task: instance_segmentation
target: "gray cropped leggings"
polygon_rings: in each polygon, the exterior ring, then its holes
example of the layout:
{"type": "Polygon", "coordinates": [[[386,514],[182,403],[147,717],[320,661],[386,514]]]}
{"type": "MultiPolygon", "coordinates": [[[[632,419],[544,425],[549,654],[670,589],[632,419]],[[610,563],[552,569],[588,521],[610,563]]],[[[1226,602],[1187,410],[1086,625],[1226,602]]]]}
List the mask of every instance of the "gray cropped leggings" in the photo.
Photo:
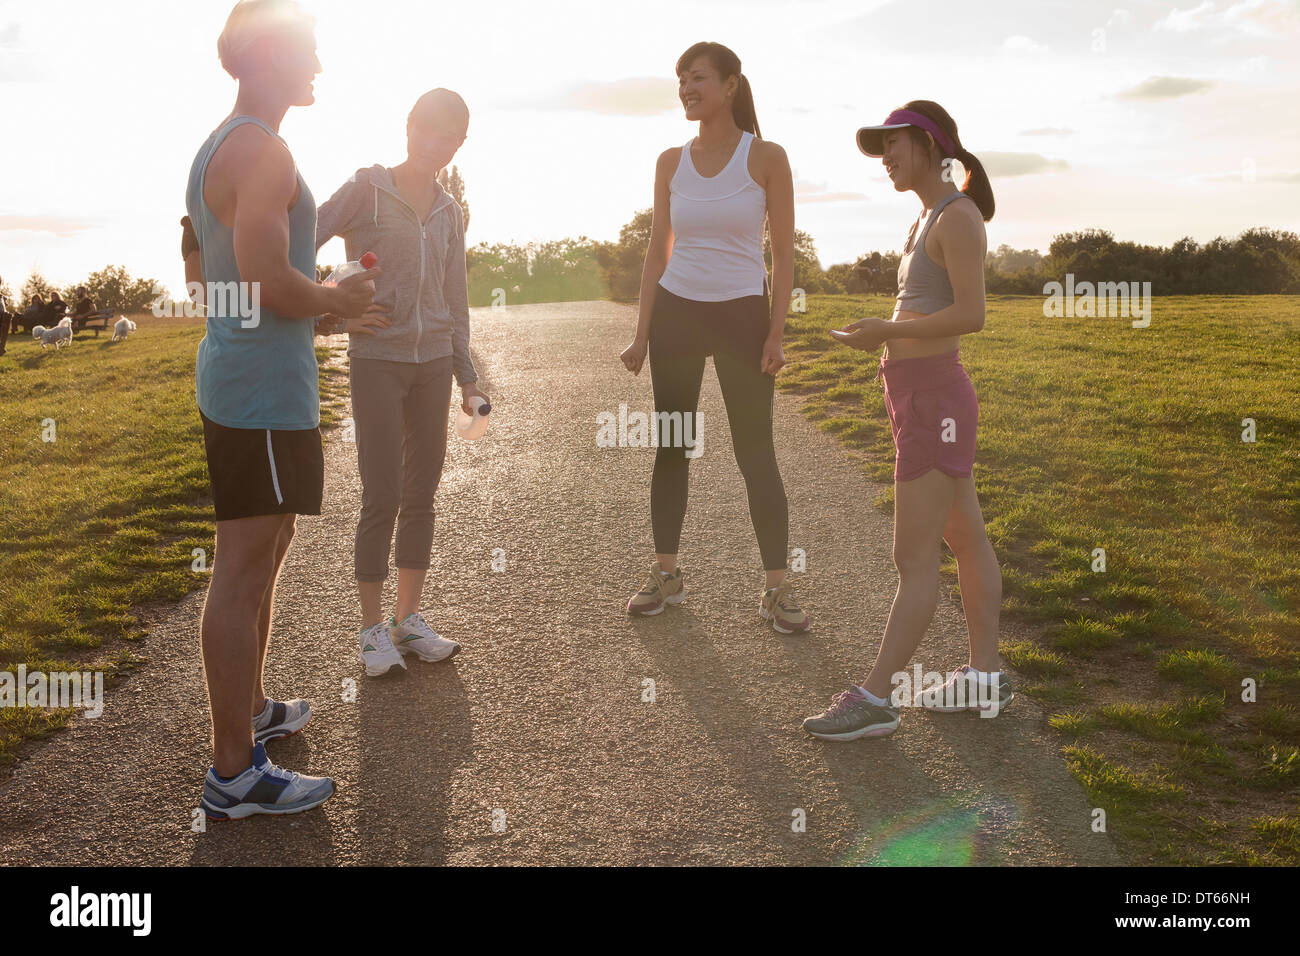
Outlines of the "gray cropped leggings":
{"type": "Polygon", "coordinates": [[[434,498],[445,460],[448,419],[453,372],[451,355],[421,364],[352,357],[350,364],[351,397],[362,492],[361,512],[355,539],[355,576],[358,581],[376,582],[385,580],[396,521],[396,567],[425,570],[429,568],[434,526],[434,498]]]}

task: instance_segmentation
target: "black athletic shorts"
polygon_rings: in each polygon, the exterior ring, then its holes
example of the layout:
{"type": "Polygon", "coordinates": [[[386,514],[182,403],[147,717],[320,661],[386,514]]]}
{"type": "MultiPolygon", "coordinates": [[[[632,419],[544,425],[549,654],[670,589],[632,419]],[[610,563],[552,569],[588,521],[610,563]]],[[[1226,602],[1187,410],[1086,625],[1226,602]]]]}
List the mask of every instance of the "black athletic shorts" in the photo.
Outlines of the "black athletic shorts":
{"type": "Polygon", "coordinates": [[[320,515],[323,495],[323,447],[319,428],[300,430],[276,430],[231,428],[212,421],[200,412],[203,424],[205,446],[217,521],[276,514],[320,515]]]}

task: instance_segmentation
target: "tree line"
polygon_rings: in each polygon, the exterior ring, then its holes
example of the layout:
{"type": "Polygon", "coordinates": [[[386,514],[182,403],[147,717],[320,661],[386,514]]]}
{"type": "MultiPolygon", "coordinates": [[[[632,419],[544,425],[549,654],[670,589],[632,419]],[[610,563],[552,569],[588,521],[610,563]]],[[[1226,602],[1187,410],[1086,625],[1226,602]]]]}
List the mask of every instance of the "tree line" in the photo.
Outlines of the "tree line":
{"type": "MultiPolygon", "coordinates": [[[[1300,294],[1300,238],[1295,233],[1255,227],[1234,238],[1217,238],[1203,245],[1188,237],[1164,247],[1117,240],[1110,231],[1091,229],[1055,235],[1045,255],[1034,249],[1018,250],[1004,244],[987,254],[985,264],[986,289],[989,293],[1043,295],[1045,285],[1073,273],[1076,282],[1151,282],[1153,294],[1300,294]]],[[[503,298],[509,304],[607,298],[628,302],[637,299],[645,253],[649,243],[651,210],[644,209],[622,228],[617,242],[592,240],[586,237],[519,244],[507,243],[480,244],[467,251],[470,304],[483,307],[503,298]]],[[[794,286],[810,294],[895,294],[899,252],[868,252],[853,262],[821,267],[812,237],[796,229],[794,255],[794,286]]],[[[770,270],[770,244],[765,241],[765,256],[770,270]]]]}
{"type": "Polygon", "coordinates": [[[25,308],[35,294],[48,303],[52,292],[57,292],[71,306],[80,298],[75,291],[84,286],[87,295],[98,309],[110,309],[120,312],[145,312],[159,295],[162,285],[153,279],[132,277],[125,267],[118,265],[108,265],[80,281],[61,286],[50,283],[40,272],[32,272],[21,285],[19,296],[15,297],[12,290],[6,285],[0,287],[0,291],[13,309],[25,308]]]}
{"type": "MultiPolygon", "coordinates": [[[[1046,255],[1034,249],[1018,250],[1004,244],[987,254],[985,265],[986,291],[999,294],[1043,295],[1045,285],[1073,274],[1076,282],[1150,282],[1153,294],[1300,294],[1300,235],[1267,228],[1252,228],[1233,238],[1220,237],[1202,245],[1187,237],[1165,247],[1116,240],[1112,232],[1096,228],[1054,236],[1046,255]]],[[[601,299],[633,301],[638,297],[643,262],[650,236],[652,210],[644,209],[622,228],[617,241],[599,241],[583,237],[523,243],[481,243],[467,250],[469,301],[473,306],[601,299]]],[[[812,236],[796,229],[794,255],[794,286],[810,294],[894,294],[899,257],[898,252],[869,252],[853,262],[821,267],[812,236]]],[[[97,307],[127,312],[147,311],[162,287],[152,279],[133,278],[123,266],[107,266],[79,282],[57,289],[65,300],[74,302],[76,286],[85,286],[97,307]]],[[[46,299],[57,288],[35,272],[22,284],[20,300],[8,288],[0,287],[12,307],[24,306],[37,292],[46,299]]],[[[765,242],[765,258],[771,268],[770,243],[765,242]]]]}

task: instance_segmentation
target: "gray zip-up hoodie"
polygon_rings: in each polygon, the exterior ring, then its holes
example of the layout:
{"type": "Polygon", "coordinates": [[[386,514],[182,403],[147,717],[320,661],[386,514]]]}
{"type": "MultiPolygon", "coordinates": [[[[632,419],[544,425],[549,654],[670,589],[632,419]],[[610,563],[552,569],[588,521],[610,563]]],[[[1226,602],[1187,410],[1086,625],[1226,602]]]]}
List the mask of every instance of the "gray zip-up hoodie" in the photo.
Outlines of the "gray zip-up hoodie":
{"type": "Polygon", "coordinates": [[[455,377],[462,387],[478,379],[469,354],[470,333],[466,276],[463,209],[440,187],[428,218],[421,223],[414,209],[400,197],[388,168],[378,164],[358,171],[318,210],[316,241],[317,250],[335,235],[344,237],[348,261],[358,260],[367,250],[377,255],[381,275],[377,276],[375,302],[390,307],[391,327],[369,335],[350,335],[348,354],[355,357],[406,362],[428,362],[451,354],[455,377]]]}

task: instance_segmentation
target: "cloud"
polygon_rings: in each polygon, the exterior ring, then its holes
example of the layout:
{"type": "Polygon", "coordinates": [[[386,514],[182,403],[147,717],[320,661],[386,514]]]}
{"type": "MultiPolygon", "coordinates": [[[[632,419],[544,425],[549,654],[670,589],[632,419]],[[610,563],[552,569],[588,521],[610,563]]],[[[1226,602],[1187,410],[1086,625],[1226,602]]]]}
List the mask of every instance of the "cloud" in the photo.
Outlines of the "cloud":
{"type": "Polygon", "coordinates": [[[1206,0],[1195,7],[1185,10],[1176,8],[1155,24],[1155,29],[1182,33],[1205,30],[1221,32],[1238,32],[1254,36],[1271,36],[1292,34],[1300,24],[1300,16],[1293,5],[1279,0],[1241,0],[1218,12],[1213,3],[1206,0]]]}
{"type": "Polygon", "coordinates": [[[15,21],[0,27],[0,48],[9,49],[16,49],[21,47],[22,43],[22,28],[19,22],[15,21]]]}
{"type": "Polygon", "coordinates": [[[57,216],[0,214],[0,233],[21,231],[26,232],[51,233],[63,239],[96,227],[97,223],[89,220],[57,216]]]}
{"type": "Polygon", "coordinates": [[[1205,28],[1214,10],[1214,3],[1206,0],[1198,6],[1187,10],[1182,10],[1176,7],[1164,18],[1155,24],[1155,29],[1177,32],[1186,32],[1205,28]]]}
{"type": "Polygon", "coordinates": [[[1180,97],[1206,91],[1213,86],[1213,82],[1184,77],[1152,76],[1133,87],[1120,93],[1120,99],[1139,100],[1156,100],[1180,97]]]}
{"type": "Polygon", "coordinates": [[[800,204],[842,202],[866,202],[870,199],[866,194],[858,192],[831,191],[825,183],[815,183],[802,179],[796,178],[794,184],[795,201],[800,204]]]}
{"type": "Polygon", "coordinates": [[[1004,50],[1015,52],[1024,52],[1033,53],[1046,52],[1048,48],[1023,35],[1013,35],[1006,38],[1002,45],[1004,50]]]}
{"type": "Polygon", "coordinates": [[[661,77],[625,78],[606,82],[589,82],[577,84],[556,92],[538,97],[524,104],[531,108],[581,111],[628,116],[644,116],[655,115],[679,108],[676,81],[661,77]]]}
{"type": "Polygon", "coordinates": [[[1075,130],[1069,128],[1059,127],[1039,127],[1020,131],[1018,135],[1027,136],[1067,136],[1074,135],[1075,130]]]}
{"type": "Polygon", "coordinates": [[[1106,28],[1110,28],[1128,25],[1133,19],[1131,14],[1127,9],[1117,8],[1112,13],[1105,24],[1106,28]]]}
{"type": "Polygon", "coordinates": [[[1018,152],[979,152],[975,154],[991,177],[1013,177],[1063,171],[1069,169],[1069,164],[1063,160],[1048,158],[1036,153],[1018,152]]]}
{"type": "Polygon", "coordinates": [[[1293,4],[1271,0],[1249,0],[1232,5],[1224,14],[1225,23],[1247,33],[1254,35],[1291,35],[1300,27],[1300,13],[1293,4]]]}

